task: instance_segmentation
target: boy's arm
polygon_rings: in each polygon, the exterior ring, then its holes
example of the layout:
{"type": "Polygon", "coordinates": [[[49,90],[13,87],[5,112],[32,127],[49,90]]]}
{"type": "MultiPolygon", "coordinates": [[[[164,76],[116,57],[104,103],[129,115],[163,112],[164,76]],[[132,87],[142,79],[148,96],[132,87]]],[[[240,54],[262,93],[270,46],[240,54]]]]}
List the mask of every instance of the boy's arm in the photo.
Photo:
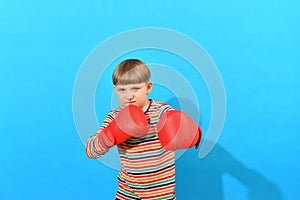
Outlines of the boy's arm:
{"type": "Polygon", "coordinates": [[[147,132],[149,128],[148,122],[144,113],[141,108],[135,105],[130,104],[119,112],[115,118],[111,116],[107,116],[107,125],[105,128],[101,128],[98,132],[89,139],[86,146],[86,150],[88,157],[93,158],[98,158],[102,155],[106,153],[112,146],[122,143],[132,136],[139,136],[147,132]]]}
{"type": "Polygon", "coordinates": [[[99,141],[100,138],[98,137],[102,130],[106,128],[114,119],[116,112],[112,111],[111,110],[102,123],[100,127],[96,133],[90,137],[86,144],[86,153],[89,158],[98,158],[105,154],[109,149],[108,145],[109,146],[113,146],[110,144],[104,145],[103,140],[101,140],[99,141]]]}

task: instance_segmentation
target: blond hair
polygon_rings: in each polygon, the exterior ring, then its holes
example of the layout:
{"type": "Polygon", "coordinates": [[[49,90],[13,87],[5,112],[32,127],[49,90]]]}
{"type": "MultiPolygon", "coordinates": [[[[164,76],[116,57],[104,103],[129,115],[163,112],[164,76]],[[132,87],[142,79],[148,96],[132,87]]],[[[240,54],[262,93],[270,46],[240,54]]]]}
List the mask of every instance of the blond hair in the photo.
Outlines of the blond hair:
{"type": "Polygon", "coordinates": [[[149,81],[151,74],[149,69],[147,65],[142,61],[138,59],[126,59],[119,64],[114,71],[112,76],[113,84],[116,85],[124,85],[129,84],[146,83],[149,81]]]}

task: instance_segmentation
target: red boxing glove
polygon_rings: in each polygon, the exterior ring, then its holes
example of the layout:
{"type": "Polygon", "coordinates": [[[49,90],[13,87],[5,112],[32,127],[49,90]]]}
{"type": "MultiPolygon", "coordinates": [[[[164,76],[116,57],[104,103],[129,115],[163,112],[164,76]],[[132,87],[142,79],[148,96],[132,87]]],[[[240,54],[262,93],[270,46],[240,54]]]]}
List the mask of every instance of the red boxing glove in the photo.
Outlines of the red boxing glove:
{"type": "Polygon", "coordinates": [[[158,134],[162,147],[167,150],[174,150],[192,148],[190,147],[196,146],[196,150],[198,148],[202,135],[202,131],[198,124],[195,123],[188,115],[183,112],[176,110],[171,110],[163,113],[157,125],[158,134]]]}
{"type": "Polygon", "coordinates": [[[135,105],[131,104],[130,103],[127,107],[123,108],[111,123],[99,133],[98,137],[100,145],[102,146],[106,146],[109,148],[115,145],[122,143],[128,139],[133,136],[139,136],[143,134],[148,133],[147,132],[149,128],[148,122],[144,113],[141,108],[135,105]]]}

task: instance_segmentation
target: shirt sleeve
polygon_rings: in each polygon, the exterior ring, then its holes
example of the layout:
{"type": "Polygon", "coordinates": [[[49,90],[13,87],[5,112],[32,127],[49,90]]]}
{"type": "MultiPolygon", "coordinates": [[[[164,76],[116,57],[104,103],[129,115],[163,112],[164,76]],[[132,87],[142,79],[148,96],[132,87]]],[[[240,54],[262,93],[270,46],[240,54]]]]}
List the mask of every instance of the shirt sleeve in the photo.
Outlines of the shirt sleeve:
{"type": "Polygon", "coordinates": [[[104,148],[99,145],[99,143],[98,139],[99,139],[98,135],[101,134],[102,130],[106,128],[114,119],[116,115],[117,111],[115,110],[111,110],[105,118],[104,120],[95,134],[92,135],[88,140],[86,144],[86,153],[89,158],[99,158],[107,152],[108,152],[109,149],[108,148],[104,148]]]}
{"type": "Polygon", "coordinates": [[[159,102],[160,106],[159,113],[159,119],[163,113],[167,111],[174,110],[171,106],[165,103],[161,102],[159,102]]]}

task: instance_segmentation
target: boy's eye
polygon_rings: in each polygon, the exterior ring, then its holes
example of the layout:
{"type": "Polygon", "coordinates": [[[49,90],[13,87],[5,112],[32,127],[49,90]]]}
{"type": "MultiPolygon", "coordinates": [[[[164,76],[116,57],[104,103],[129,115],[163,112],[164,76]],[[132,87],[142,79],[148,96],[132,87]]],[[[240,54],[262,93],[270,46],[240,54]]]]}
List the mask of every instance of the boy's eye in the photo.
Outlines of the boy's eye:
{"type": "Polygon", "coordinates": [[[133,91],[135,91],[135,92],[139,90],[140,88],[139,87],[135,87],[134,89],[133,87],[133,91]]]}

